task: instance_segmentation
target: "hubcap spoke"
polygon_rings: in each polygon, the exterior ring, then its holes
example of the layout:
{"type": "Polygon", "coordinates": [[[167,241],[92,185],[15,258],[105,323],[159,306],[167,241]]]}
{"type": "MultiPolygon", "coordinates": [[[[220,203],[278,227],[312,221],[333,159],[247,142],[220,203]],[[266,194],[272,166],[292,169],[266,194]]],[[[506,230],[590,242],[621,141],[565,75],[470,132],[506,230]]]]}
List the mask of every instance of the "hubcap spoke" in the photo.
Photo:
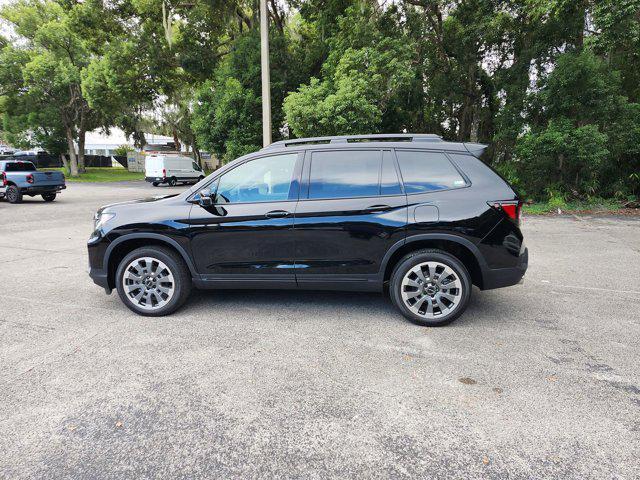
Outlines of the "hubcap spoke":
{"type": "Polygon", "coordinates": [[[423,303],[427,302],[428,297],[424,296],[418,300],[412,307],[413,310],[417,312],[419,312],[420,308],[422,307],[423,303]]]}
{"type": "Polygon", "coordinates": [[[422,270],[420,267],[420,265],[412,270],[417,276],[419,280],[423,283],[426,282],[426,279],[422,270]]]}
{"type": "Polygon", "coordinates": [[[451,302],[455,302],[456,298],[456,296],[443,292],[442,291],[439,295],[439,297],[444,298],[450,301],[451,302]]]}
{"type": "Polygon", "coordinates": [[[405,277],[404,281],[403,282],[403,286],[409,286],[417,288],[421,288],[421,284],[416,281],[416,280],[409,278],[405,277]]]}

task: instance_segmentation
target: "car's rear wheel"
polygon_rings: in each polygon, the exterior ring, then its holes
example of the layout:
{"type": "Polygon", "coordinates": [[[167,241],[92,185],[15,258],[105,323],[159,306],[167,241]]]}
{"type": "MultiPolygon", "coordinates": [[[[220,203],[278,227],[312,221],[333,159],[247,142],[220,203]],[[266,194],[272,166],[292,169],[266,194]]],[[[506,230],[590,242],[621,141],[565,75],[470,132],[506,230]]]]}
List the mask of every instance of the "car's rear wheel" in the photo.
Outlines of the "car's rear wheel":
{"type": "Polygon", "coordinates": [[[411,253],[404,257],[396,266],[391,277],[390,286],[390,293],[392,300],[403,315],[415,323],[425,326],[440,326],[450,323],[461,315],[467,307],[470,299],[472,285],[470,276],[464,265],[455,257],[443,251],[437,250],[420,250],[411,253]]]}
{"type": "Polygon", "coordinates": [[[54,201],[56,197],[56,193],[44,193],[46,194],[42,194],[42,197],[45,202],[50,202],[54,201]]]}
{"type": "Polygon", "coordinates": [[[158,182],[152,182],[152,186],[155,187],[159,186],[158,185],[158,182]]]}
{"type": "Polygon", "coordinates": [[[169,186],[174,187],[172,186],[176,186],[177,182],[177,178],[175,177],[171,177],[169,181],[169,186]]]}
{"type": "Polygon", "coordinates": [[[19,188],[14,185],[11,185],[7,187],[5,195],[9,203],[15,204],[17,203],[21,203],[23,198],[23,195],[19,188]]]}
{"type": "Polygon", "coordinates": [[[136,249],[124,257],[118,267],[116,274],[116,288],[121,299],[128,308],[141,315],[150,316],[161,316],[170,314],[179,308],[188,298],[191,288],[191,277],[188,269],[181,257],[172,250],[162,247],[153,246],[136,249]]]}

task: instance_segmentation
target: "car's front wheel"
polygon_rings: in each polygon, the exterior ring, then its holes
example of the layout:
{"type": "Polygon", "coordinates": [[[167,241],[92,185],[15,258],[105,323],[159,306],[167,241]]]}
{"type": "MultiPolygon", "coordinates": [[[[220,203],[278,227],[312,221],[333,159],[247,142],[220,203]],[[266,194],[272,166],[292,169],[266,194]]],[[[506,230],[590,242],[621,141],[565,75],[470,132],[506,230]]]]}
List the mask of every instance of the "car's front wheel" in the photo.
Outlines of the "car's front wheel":
{"type": "Polygon", "coordinates": [[[411,253],[404,257],[396,266],[390,279],[390,294],[394,303],[403,315],[415,323],[425,326],[439,326],[447,324],[459,317],[464,311],[469,303],[472,285],[470,276],[464,265],[455,257],[443,251],[437,250],[421,250],[411,253]]]}
{"type": "Polygon", "coordinates": [[[119,264],[116,274],[116,288],[121,299],[128,308],[141,315],[150,316],[161,316],[170,314],[179,308],[188,298],[191,288],[191,278],[189,270],[180,256],[170,249],[157,246],[139,248],[126,255],[119,264]]]}

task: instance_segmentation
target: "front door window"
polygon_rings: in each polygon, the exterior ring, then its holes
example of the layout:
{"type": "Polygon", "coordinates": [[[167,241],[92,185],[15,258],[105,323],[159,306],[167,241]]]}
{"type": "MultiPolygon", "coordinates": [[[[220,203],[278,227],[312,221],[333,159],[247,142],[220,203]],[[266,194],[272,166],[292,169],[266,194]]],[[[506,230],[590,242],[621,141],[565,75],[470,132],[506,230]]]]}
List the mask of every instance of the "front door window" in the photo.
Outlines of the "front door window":
{"type": "Polygon", "coordinates": [[[298,154],[292,153],[261,158],[242,164],[221,176],[217,184],[215,199],[215,204],[266,202],[286,201],[290,199],[292,179],[298,154]]]}

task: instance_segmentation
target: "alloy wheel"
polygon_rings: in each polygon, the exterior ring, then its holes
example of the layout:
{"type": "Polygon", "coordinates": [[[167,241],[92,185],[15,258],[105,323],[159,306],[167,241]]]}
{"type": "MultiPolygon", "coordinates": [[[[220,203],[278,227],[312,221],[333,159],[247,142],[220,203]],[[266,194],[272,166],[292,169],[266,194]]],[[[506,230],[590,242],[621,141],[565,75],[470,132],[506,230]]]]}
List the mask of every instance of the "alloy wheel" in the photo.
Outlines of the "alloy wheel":
{"type": "Polygon", "coordinates": [[[147,310],[156,310],[161,308],[169,302],[175,293],[176,284],[172,273],[165,263],[156,258],[150,257],[141,257],[135,259],[128,264],[124,271],[122,278],[122,284],[128,300],[137,307],[147,310]]]}
{"type": "Polygon", "coordinates": [[[401,285],[401,294],[403,302],[413,313],[427,319],[436,319],[455,311],[462,299],[462,282],[454,270],[448,265],[434,261],[420,263],[411,268],[404,276],[401,285]]]}

